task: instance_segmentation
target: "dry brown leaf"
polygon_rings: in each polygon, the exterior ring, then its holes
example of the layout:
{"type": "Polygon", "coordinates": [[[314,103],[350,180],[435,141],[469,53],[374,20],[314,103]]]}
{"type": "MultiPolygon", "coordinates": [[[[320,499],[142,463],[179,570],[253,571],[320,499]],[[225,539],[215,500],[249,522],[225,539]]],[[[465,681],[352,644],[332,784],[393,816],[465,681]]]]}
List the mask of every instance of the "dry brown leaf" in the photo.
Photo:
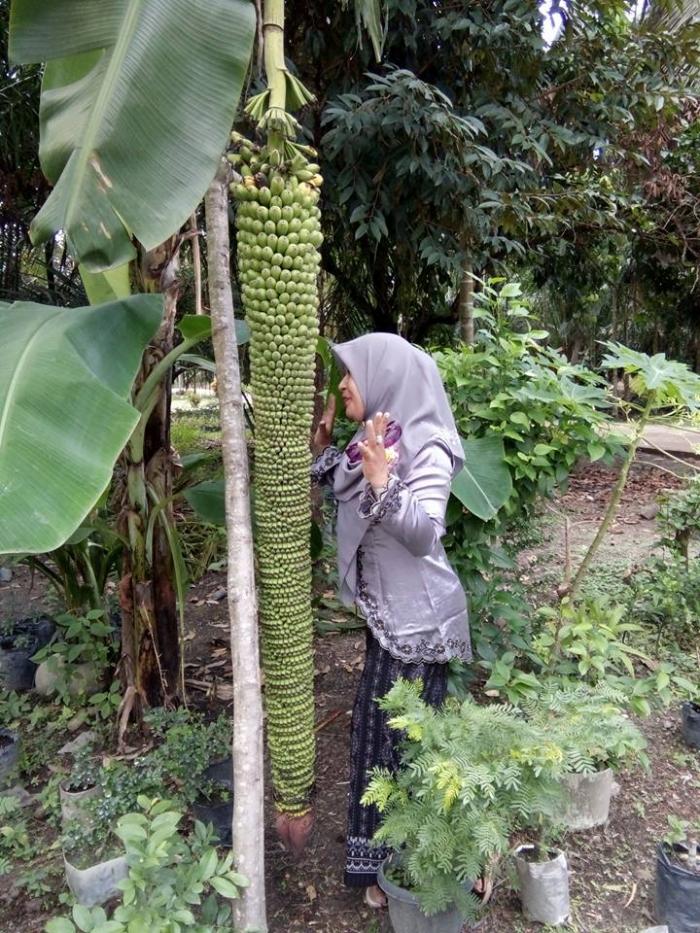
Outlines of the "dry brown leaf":
{"type": "Polygon", "coordinates": [[[218,699],[225,701],[231,701],[233,698],[233,685],[229,683],[219,683],[216,687],[216,695],[218,699]]]}

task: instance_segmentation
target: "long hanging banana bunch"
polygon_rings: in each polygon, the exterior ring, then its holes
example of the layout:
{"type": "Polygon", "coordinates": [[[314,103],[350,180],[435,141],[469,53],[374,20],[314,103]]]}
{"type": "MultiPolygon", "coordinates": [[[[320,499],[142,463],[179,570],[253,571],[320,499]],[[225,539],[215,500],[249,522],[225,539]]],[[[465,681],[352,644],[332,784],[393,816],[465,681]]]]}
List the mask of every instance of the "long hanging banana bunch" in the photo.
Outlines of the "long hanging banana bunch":
{"type": "Polygon", "coordinates": [[[288,141],[296,131],[296,120],[283,110],[268,109],[265,92],[249,102],[248,113],[263,122],[258,128],[276,130],[285,141],[279,148],[257,147],[234,132],[229,157],[241,179],[230,187],[237,202],[237,249],[243,304],[251,330],[250,352],[251,384],[255,414],[255,454],[254,463],[255,517],[260,593],[260,612],[268,739],[277,812],[299,818],[310,811],[315,759],[310,539],[309,445],[314,393],[314,365],[318,328],[317,278],[320,261],[319,167],[306,159],[314,151],[288,141]]]}

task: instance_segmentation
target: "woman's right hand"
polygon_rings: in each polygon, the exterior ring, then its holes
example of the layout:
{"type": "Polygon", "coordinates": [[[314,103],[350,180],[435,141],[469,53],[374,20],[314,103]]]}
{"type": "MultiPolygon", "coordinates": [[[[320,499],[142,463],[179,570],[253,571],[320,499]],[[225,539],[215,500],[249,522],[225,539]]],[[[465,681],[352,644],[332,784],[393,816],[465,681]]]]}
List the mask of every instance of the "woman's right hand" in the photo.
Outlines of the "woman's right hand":
{"type": "Polygon", "coordinates": [[[330,395],[314,436],[312,447],[314,456],[318,456],[322,451],[332,443],[332,436],[336,410],[336,400],[335,395],[331,393],[330,395]]]}

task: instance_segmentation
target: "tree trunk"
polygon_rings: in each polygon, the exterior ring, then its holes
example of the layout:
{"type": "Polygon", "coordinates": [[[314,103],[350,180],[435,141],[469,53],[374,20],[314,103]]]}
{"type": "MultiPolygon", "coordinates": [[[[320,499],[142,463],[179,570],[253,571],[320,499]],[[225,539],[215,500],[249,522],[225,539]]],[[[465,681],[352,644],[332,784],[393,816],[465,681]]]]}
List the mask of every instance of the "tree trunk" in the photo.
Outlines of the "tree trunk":
{"type": "Polygon", "coordinates": [[[474,283],[472,263],[466,252],[462,265],[462,275],[459,294],[459,329],[461,341],[472,346],[474,342],[474,321],[473,317],[474,301],[474,283]]]}
{"type": "Polygon", "coordinates": [[[250,883],[239,900],[233,902],[235,929],[243,931],[267,931],[264,877],[264,846],[263,725],[257,608],[245,425],[229,268],[227,163],[222,163],[205,199],[210,307],[222,431],[222,451],[225,480],[226,523],[228,539],[228,598],[234,694],[233,737],[234,797],[233,824],[233,850],[238,871],[246,875],[250,883]]]}
{"type": "MultiPolygon", "coordinates": [[[[170,450],[170,375],[160,383],[151,405],[134,432],[122,458],[126,479],[119,524],[121,532],[130,540],[125,554],[119,591],[122,616],[122,678],[126,689],[120,715],[122,740],[126,723],[132,715],[138,717],[143,706],[170,705],[181,691],[181,646],[174,586],[173,562],[164,526],[164,521],[173,521],[170,506],[165,506],[154,526],[150,553],[145,544],[154,503],[169,499],[172,492],[172,462],[170,450]]],[[[177,242],[175,237],[144,256],[141,272],[143,291],[162,291],[164,298],[164,313],[161,327],[144,354],[142,366],[133,391],[135,395],[156,364],[172,349],[178,288],[177,277],[177,242]]]]}

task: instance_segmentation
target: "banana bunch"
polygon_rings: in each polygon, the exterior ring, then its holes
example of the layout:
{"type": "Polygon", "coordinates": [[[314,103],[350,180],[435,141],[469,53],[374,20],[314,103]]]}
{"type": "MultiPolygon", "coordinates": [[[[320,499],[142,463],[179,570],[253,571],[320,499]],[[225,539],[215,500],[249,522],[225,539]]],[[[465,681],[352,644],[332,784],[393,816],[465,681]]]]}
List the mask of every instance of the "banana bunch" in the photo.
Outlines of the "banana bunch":
{"type": "Polygon", "coordinates": [[[251,330],[250,352],[251,386],[255,411],[255,524],[259,572],[260,612],[268,740],[277,810],[299,816],[309,811],[315,759],[310,541],[309,440],[313,408],[315,352],[318,333],[318,304],[317,281],[321,244],[319,190],[322,180],[318,165],[308,161],[306,151],[292,143],[281,150],[258,146],[233,133],[233,151],[228,155],[239,176],[231,187],[237,206],[237,249],[243,304],[251,330]]]}

